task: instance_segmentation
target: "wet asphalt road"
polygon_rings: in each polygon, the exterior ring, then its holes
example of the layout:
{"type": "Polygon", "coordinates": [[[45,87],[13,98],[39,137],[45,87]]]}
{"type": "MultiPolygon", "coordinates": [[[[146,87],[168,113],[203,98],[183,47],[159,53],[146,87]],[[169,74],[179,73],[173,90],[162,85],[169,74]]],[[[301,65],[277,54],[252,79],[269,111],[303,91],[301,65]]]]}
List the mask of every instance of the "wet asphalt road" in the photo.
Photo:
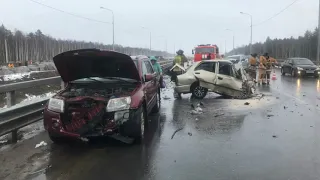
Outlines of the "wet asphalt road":
{"type": "Polygon", "coordinates": [[[97,139],[89,144],[79,143],[74,143],[62,146],[52,144],[44,131],[32,138],[19,143],[11,147],[3,148],[0,152],[0,179],[9,180],[9,179],[70,180],[100,179],[131,180],[207,180],[211,179],[224,180],[234,179],[245,180],[309,180],[320,179],[320,108],[320,81],[313,78],[305,78],[297,79],[290,76],[282,77],[278,74],[278,79],[272,82],[270,86],[259,86],[257,90],[265,95],[261,98],[257,97],[247,100],[224,99],[213,93],[207,96],[203,101],[203,114],[191,115],[191,103],[197,104],[197,101],[190,100],[188,95],[184,95],[182,100],[174,100],[172,92],[169,88],[163,92],[162,108],[160,113],[151,117],[152,122],[143,145],[128,146],[110,139],[97,139]],[[47,146],[35,149],[35,145],[43,140],[49,142],[47,146]],[[181,127],[182,129],[171,139],[173,132],[181,127]],[[248,101],[250,105],[243,105],[248,101]]]}

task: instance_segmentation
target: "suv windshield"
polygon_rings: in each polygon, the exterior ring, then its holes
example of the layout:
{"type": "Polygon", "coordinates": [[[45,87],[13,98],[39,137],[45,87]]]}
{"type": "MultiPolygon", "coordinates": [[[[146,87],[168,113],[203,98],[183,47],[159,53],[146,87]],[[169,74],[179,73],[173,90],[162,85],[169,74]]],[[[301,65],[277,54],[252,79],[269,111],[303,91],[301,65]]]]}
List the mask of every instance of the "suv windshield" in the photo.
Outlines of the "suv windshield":
{"type": "Polygon", "coordinates": [[[314,64],[311,60],[307,59],[295,59],[292,61],[296,64],[301,65],[314,65],[314,64]]]}

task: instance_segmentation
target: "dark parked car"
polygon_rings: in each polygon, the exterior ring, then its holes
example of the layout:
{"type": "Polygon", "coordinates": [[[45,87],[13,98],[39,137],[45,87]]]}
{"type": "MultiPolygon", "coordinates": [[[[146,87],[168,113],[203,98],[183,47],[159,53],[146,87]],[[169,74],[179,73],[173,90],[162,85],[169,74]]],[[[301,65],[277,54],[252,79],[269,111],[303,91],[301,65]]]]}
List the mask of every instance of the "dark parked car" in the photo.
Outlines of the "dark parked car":
{"type": "Polygon", "coordinates": [[[158,112],[160,107],[160,87],[159,82],[151,64],[147,56],[136,56],[132,57],[119,53],[111,51],[104,51],[96,49],[84,49],[65,52],[54,57],[53,60],[62,79],[68,86],[51,98],[45,108],[44,115],[44,126],[53,142],[57,143],[62,142],[67,138],[78,138],[87,141],[89,137],[100,136],[109,136],[122,141],[131,143],[136,139],[139,143],[144,137],[145,124],[148,122],[147,118],[149,113],[154,112],[158,112]]]}
{"type": "Polygon", "coordinates": [[[306,58],[290,58],[286,60],[285,60],[282,65],[281,70],[282,75],[285,75],[286,73],[290,74],[294,77],[299,76],[310,76],[319,77],[320,69],[320,68],[315,65],[312,61],[306,58]]]}

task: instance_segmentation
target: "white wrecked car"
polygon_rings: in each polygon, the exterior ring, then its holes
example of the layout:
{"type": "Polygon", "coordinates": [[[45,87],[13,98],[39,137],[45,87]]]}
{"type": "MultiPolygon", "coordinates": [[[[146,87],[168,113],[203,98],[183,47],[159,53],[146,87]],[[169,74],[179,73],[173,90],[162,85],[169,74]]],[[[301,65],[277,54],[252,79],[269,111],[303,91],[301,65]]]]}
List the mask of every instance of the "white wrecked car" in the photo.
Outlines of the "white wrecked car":
{"type": "Polygon", "coordinates": [[[236,69],[232,62],[228,60],[204,60],[199,62],[195,62],[184,74],[177,76],[175,91],[175,97],[181,97],[181,94],[192,93],[193,97],[200,99],[204,98],[208,91],[214,92],[221,95],[233,97],[238,98],[245,98],[251,95],[254,91],[254,82],[248,81],[245,73],[243,68],[236,69]]]}

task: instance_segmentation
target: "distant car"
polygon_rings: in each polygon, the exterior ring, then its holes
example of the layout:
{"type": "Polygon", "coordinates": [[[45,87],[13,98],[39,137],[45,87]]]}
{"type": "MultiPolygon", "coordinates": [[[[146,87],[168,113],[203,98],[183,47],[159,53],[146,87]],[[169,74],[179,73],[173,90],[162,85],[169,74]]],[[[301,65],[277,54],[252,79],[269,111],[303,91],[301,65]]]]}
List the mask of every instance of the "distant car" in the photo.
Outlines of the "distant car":
{"type": "Polygon", "coordinates": [[[313,76],[317,78],[319,77],[320,72],[320,68],[315,65],[312,61],[306,58],[287,58],[282,64],[281,71],[282,75],[289,74],[290,74],[294,77],[301,76],[313,76]]]}
{"type": "Polygon", "coordinates": [[[160,85],[152,66],[147,56],[135,56],[131,57],[124,54],[111,51],[104,51],[96,49],[81,49],[62,53],[54,57],[53,60],[62,79],[67,84],[66,88],[55,95],[50,99],[44,110],[44,126],[53,142],[58,143],[62,142],[67,138],[88,138],[96,136],[110,136],[116,139],[127,138],[140,142],[144,137],[144,129],[147,122],[148,114],[152,112],[157,113],[160,107],[160,85]]]}
{"type": "Polygon", "coordinates": [[[200,99],[204,98],[209,90],[218,94],[229,96],[239,96],[243,92],[242,88],[243,80],[242,76],[236,69],[231,61],[227,60],[220,60],[218,59],[214,61],[210,60],[205,60],[196,62],[183,74],[177,76],[175,91],[176,96],[180,98],[181,94],[191,93],[195,98],[200,99]]]}

